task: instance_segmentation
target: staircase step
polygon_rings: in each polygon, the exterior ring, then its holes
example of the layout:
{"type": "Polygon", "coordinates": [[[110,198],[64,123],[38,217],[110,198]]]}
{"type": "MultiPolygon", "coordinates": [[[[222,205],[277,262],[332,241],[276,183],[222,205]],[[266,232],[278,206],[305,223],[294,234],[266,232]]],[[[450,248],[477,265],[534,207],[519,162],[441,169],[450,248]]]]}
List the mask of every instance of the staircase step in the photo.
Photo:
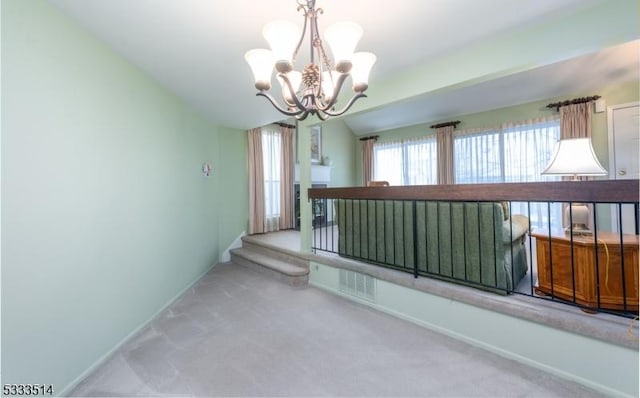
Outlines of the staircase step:
{"type": "Polygon", "coordinates": [[[242,238],[242,248],[251,250],[288,263],[304,268],[308,268],[308,260],[299,252],[286,249],[263,242],[250,236],[246,236],[242,238]]]}
{"type": "Polygon", "coordinates": [[[231,255],[231,259],[233,263],[244,266],[269,275],[274,276],[292,286],[306,286],[308,282],[309,269],[308,266],[295,265],[288,262],[249,248],[242,247],[230,251],[231,255]]]}

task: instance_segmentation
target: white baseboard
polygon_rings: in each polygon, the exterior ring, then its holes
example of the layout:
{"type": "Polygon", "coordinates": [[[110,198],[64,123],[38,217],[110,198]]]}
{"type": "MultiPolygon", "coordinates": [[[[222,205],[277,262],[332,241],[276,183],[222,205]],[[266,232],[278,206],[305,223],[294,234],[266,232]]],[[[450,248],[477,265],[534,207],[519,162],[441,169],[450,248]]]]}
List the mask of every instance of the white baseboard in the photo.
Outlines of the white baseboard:
{"type": "Polygon", "coordinates": [[[231,249],[240,248],[242,245],[242,237],[246,235],[246,231],[243,231],[231,244],[230,246],[226,248],[223,252],[221,252],[219,260],[221,263],[228,262],[231,260],[230,255],[230,251],[231,249]]]}
{"type": "Polygon", "coordinates": [[[60,392],[57,396],[66,396],[82,381],[99,367],[105,363],[115,352],[157,317],[162,312],[181,296],[189,289],[193,287],[199,280],[213,268],[217,264],[213,264],[199,275],[191,282],[170,299],[157,311],[153,315],[143,322],[122,339],[112,348],[99,358],[91,365],[64,388],[60,392]]]}

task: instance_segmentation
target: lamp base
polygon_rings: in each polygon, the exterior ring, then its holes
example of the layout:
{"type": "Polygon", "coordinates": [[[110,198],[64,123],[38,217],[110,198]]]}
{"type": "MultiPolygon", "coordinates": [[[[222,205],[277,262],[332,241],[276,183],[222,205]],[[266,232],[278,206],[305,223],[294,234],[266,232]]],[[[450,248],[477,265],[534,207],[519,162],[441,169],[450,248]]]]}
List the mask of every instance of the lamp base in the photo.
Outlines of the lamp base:
{"type": "Polygon", "coordinates": [[[576,236],[592,236],[593,232],[584,224],[574,224],[570,227],[565,228],[565,233],[568,234],[572,234],[576,236]]]}
{"type": "Polygon", "coordinates": [[[589,217],[589,210],[586,204],[580,203],[573,203],[565,208],[565,219],[568,223],[570,219],[572,222],[571,226],[565,228],[565,232],[569,233],[570,231],[574,235],[592,235],[591,231],[587,225],[589,217]]]}

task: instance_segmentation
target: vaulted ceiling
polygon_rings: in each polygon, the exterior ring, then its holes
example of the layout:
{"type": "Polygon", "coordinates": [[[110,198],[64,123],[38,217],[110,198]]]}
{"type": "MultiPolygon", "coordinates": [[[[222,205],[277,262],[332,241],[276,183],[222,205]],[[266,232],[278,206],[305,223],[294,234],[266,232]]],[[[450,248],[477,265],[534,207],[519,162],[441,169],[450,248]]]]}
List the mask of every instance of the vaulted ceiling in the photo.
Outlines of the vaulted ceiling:
{"type": "MultiPolygon", "coordinates": [[[[303,23],[293,0],[48,0],[55,6],[74,19],[113,49],[218,124],[231,127],[250,128],[283,119],[265,99],[256,97],[251,72],[244,60],[246,50],[268,46],[261,35],[262,26],[271,20],[284,19],[303,23]]],[[[523,28],[577,13],[602,4],[605,0],[405,0],[386,1],[365,0],[317,0],[325,12],[320,19],[320,29],[338,20],[351,20],[361,25],[365,32],[357,50],[372,51],[379,57],[370,77],[370,87],[387,80],[416,65],[426,64],[453,51],[469,48],[496,37],[509,35],[523,28]]],[[[637,42],[533,69],[438,93],[431,93],[347,116],[344,120],[356,134],[371,132],[551,97],[570,92],[589,90],[609,83],[639,79],[638,46],[637,42]],[[504,92],[499,96],[486,96],[499,90],[504,92]],[[415,112],[416,108],[430,112],[415,112]]]]}
{"type": "Polygon", "coordinates": [[[349,115],[344,118],[346,123],[355,134],[359,135],[439,120],[449,117],[479,112],[576,93],[588,92],[588,95],[598,95],[596,91],[606,85],[613,85],[636,81],[640,78],[640,39],[592,53],[506,76],[471,85],[436,93],[429,93],[410,100],[388,105],[380,109],[349,115]]]}

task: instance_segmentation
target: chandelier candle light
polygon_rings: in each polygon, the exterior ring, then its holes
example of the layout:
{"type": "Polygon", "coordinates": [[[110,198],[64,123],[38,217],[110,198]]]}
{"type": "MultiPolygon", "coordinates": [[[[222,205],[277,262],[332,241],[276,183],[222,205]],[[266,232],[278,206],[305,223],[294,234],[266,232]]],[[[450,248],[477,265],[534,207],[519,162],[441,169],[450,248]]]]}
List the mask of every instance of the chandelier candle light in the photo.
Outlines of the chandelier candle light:
{"type": "Polygon", "coordinates": [[[297,0],[298,8],[304,15],[304,24],[302,32],[295,23],[287,21],[275,21],[267,24],[262,32],[272,50],[260,49],[249,50],[245,55],[245,59],[249,64],[255,77],[255,86],[259,91],[256,95],[266,97],[279,112],[303,121],[310,114],[315,114],[322,120],[345,113],[357,99],[367,96],[363,93],[368,89],[368,75],[377,58],[374,54],[366,52],[354,53],[355,48],[362,35],[363,31],[361,27],[351,22],[339,22],[327,27],[324,37],[331,49],[335,61],[333,67],[328,57],[318,30],[318,16],[323,13],[322,8],[315,8],[316,0],[297,0]],[[300,71],[294,70],[294,64],[308,30],[311,61],[300,71]],[[334,108],[345,80],[351,75],[354,94],[341,111],[334,108]],[[268,92],[271,88],[271,75],[274,65],[282,90],[282,98],[285,106],[279,105],[277,100],[268,92]]]}

